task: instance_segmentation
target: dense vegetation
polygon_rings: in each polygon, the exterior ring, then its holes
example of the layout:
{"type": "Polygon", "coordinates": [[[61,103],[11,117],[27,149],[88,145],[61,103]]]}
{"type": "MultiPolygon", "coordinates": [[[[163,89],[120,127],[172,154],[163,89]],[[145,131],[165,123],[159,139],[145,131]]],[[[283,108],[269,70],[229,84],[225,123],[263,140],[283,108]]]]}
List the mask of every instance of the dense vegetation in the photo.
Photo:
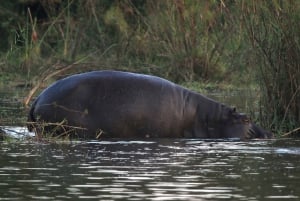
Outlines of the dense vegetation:
{"type": "Polygon", "coordinates": [[[70,0],[66,1],[58,0],[41,1],[35,0],[3,1],[0,6],[0,30],[2,37],[0,44],[0,80],[21,79],[35,84],[52,76],[81,71],[110,68],[128,70],[159,75],[177,82],[191,81],[221,83],[230,83],[237,86],[258,85],[261,91],[260,102],[260,121],[263,125],[281,133],[294,130],[294,134],[300,133],[300,31],[300,1],[275,0],[271,1],[239,0],[219,0],[196,1],[192,0],[153,0],[149,1],[131,0],[70,0]]]}

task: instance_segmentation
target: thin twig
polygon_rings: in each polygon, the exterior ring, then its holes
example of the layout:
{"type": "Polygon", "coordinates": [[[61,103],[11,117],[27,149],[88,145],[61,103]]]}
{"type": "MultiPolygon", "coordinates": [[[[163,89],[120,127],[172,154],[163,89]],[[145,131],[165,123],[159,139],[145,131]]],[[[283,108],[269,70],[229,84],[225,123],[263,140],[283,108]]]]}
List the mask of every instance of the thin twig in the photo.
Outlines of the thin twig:
{"type": "Polygon", "coordinates": [[[288,132],[281,135],[281,137],[286,137],[298,131],[300,131],[300,127],[299,127],[295,129],[293,129],[293,130],[288,132]]]}
{"type": "Polygon", "coordinates": [[[295,99],[298,92],[299,90],[300,92],[300,85],[296,90],[295,92],[290,99],[290,100],[285,110],[284,116],[281,122],[282,125],[283,123],[284,122],[287,115],[289,109],[294,100],[295,99]]]}
{"type": "Polygon", "coordinates": [[[34,29],[34,25],[33,20],[30,9],[28,6],[28,12],[31,24],[33,29],[34,29]]]}
{"type": "Polygon", "coordinates": [[[27,124],[29,124],[41,126],[55,126],[59,127],[59,126],[61,127],[75,129],[87,130],[87,128],[81,127],[72,126],[64,124],[63,125],[64,121],[63,121],[59,123],[52,123],[46,122],[48,123],[40,122],[27,122],[27,124]]]}

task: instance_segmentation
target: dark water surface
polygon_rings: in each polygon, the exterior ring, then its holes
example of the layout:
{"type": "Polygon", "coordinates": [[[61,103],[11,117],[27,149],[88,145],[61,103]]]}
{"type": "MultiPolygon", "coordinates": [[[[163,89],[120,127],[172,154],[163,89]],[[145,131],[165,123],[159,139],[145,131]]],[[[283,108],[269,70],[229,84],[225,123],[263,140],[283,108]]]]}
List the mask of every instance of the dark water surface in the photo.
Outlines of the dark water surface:
{"type": "Polygon", "coordinates": [[[282,140],[241,142],[237,141],[211,141],[189,140],[176,140],[160,139],[151,141],[110,141],[43,143],[22,142],[10,143],[4,142],[0,143],[0,200],[248,200],[300,200],[300,141],[282,140]]]}

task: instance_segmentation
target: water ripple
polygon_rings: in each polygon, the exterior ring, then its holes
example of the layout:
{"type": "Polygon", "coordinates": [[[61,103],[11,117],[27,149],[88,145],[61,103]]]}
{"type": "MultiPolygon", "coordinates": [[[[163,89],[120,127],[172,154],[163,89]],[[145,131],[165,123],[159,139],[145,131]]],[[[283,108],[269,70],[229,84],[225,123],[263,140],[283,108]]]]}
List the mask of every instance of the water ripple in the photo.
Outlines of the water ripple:
{"type": "Polygon", "coordinates": [[[163,139],[147,141],[120,141],[116,140],[108,141],[77,142],[48,144],[30,143],[2,143],[0,147],[0,200],[79,200],[83,199],[94,200],[225,200],[259,200],[268,199],[295,200],[299,199],[300,193],[298,186],[300,175],[299,141],[292,142],[278,141],[252,141],[248,142],[232,141],[169,140],[163,139]]]}

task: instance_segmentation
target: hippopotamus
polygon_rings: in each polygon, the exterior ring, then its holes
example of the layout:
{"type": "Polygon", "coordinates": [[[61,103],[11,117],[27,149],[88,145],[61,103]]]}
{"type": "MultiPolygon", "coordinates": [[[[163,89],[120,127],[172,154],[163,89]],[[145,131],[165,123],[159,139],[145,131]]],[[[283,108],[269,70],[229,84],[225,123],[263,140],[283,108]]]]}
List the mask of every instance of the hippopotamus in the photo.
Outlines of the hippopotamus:
{"type": "Polygon", "coordinates": [[[66,134],[69,136],[87,139],[112,138],[237,138],[241,139],[264,138],[272,138],[272,133],[261,128],[252,122],[245,114],[236,112],[236,109],[221,103],[162,78],[154,76],[128,72],[104,70],[102,71],[95,71],[72,75],[63,79],[57,81],[42,92],[33,103],[30,109],[28,117],[28,128],[30,131],[34,130],[38,136],[46,133],[50,133],[56,136],[66,134]]]}

